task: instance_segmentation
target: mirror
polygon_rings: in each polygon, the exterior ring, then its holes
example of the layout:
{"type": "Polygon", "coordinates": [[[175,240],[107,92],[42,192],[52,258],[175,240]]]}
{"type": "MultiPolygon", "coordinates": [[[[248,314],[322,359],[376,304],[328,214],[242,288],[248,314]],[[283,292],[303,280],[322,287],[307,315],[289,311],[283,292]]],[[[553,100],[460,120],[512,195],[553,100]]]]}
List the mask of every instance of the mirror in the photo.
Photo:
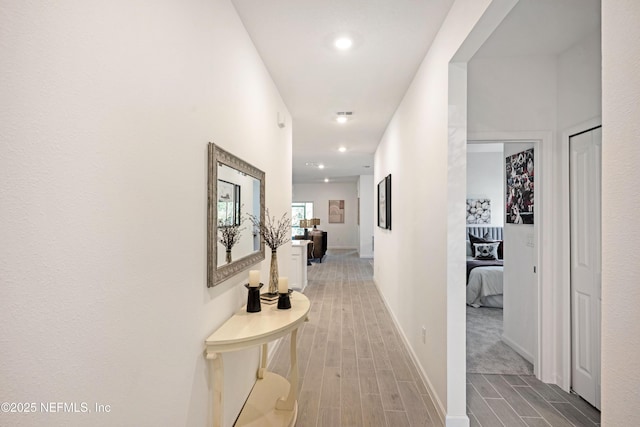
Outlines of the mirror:
{"type": "Polygon", "coordinates": [[[249,214],[264,220],[265,211],[264,184],[265,173],[214,144],[209,142],[208,153],[208,193],[207,286],[212,287],[265,258],[264,243],[248,218],[249,214]],[[221,244],[220,239],[227,241],[227,245],[221,244]]]}

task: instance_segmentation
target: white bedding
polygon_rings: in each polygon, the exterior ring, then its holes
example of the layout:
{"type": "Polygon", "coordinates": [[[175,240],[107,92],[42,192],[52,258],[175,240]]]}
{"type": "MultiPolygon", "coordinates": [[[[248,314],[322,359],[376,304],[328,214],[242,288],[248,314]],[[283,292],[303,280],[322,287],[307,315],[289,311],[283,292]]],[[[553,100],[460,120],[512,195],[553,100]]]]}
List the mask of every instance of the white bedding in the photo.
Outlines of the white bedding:
{"type": "Polygon", "coordinates": [[[496,306],[496,300],[502,300],[491,297],[503,294],[503,273],[504,267],[500,266],[488,266],[486,267],[478,267],[471,270],[467,287],[467,296],[466,300],[467,304],[475,307],[484,306],[496,306]]]}

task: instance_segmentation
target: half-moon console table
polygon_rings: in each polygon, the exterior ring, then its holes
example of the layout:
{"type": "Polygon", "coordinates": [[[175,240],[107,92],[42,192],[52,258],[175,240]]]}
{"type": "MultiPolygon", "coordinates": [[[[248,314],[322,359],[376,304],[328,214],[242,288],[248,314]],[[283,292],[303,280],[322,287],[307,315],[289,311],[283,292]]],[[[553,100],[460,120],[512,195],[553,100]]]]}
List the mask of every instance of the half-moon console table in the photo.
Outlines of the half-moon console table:
{"type": "Polygon", "coordinates": [[[213,362],[213,427],[222,427],[223,419],[223,365],[222,354],[262,345],[260,365],[258,369],[256,382],[234,426],[294,426],[297,415],[298,370],[296,345],[298,328],[307,318],[310,307],[308,298],[295,290],[291,295],[291,309],[279,310],[276,304],[270,305],[262,304],[262,311],[255,313],[246,313],[246,306],[242,308],[206,339],[206,358],[213,362]],[[290,355],[291,365],[290,382],[281,376],[266,370],[267,356],[267,343],[291,333],[290,355]]]}

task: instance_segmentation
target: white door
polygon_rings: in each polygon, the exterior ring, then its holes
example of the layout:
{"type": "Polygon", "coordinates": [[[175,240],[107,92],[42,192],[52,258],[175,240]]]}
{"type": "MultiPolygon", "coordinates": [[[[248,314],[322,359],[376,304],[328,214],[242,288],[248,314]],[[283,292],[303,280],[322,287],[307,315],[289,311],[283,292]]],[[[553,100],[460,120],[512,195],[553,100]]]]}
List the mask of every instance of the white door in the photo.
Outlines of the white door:
{"type": "Polygon", "coordinates": [[[572,387],[575,392],[596,407],[600,409],[600,330],[601,308],[601,127],[570,137],[571,251],[571,296],[572,340],[572,387]]]}

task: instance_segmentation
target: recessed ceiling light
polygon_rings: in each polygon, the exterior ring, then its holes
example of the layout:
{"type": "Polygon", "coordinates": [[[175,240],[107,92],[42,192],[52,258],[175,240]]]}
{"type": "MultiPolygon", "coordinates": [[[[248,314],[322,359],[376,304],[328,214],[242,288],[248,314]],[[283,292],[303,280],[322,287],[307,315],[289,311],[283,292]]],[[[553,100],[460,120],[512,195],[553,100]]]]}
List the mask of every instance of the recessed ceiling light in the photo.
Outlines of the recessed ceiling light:
{"type": "Polygon", "coordinates": [[[323,169],[326,167],[322,164],[319,164],[318,167],[319,169],[323,169]]]}
{"type": "Polygon", "coordinates": [[[342,146],[338,149],[338,151],[343,153],[347,151],[346,147],[342,146]]]}
{"type": "Polygon", "coordinates": [[[351,111],[340,111],[336,113],[336,121],[341,124],[345,123],[353,116],[353,112],[351,111]]]}
{"type": "Polygon", "coordinates": [[[337,49],[342,50],[347,50],[352,47],[353,42],[351,38],[345,37],[340,37],[335,40],[334,44],[337,49]]]}
{"type": "Polygon", "coordinates": [[[327,179],[326,177],[324,180],[325,183],[328,183],[329,181],[328,177],[327,179]]]}
{"type": "Polygon", "coordinates": [[[353,111],[338,111],[336,114],[336,121],[339,123],[347,123],[352,116],[353,118],[353,111]]]}

